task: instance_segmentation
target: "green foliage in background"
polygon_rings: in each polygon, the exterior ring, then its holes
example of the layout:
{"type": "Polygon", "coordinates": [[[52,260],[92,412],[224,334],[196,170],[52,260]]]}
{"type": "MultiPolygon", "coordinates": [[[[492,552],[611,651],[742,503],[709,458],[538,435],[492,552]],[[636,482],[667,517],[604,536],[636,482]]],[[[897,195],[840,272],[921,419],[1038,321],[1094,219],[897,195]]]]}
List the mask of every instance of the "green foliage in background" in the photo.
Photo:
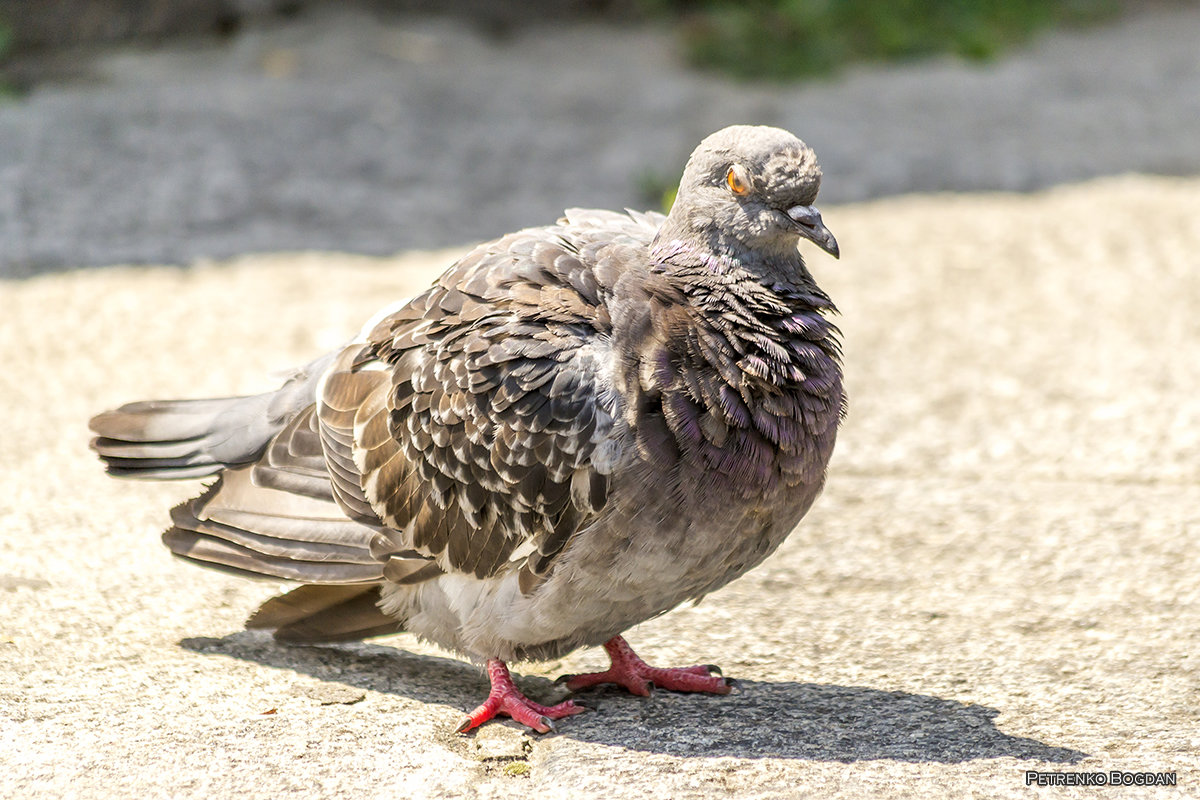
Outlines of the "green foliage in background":
{"type": "Polygon", "coordinates": [[[4,18],[0,15],[0,61],[2,61],[8,53],[13,43],[13,35],[11,27],[4,18]]]}
{"type": "Polygon", "coordinates": [[[1059,25],[1088,23],[1111,17],[1120,10],[1119,0],[642,0],[650,10],[678,18],[688,56],[698,66],[713,68],[741,78],[783,79],[828,74],[850,62],[868,60],[903,60],[949,52],[974,60],[987,60],[1007,48],[1027,40],[1038,30],[1059,25]]]}
{"type": "MultiPolygon", "coordinates": [[[[14,43],[14,37],[11,25],[0,15],[0,65],[2,65],[9,54],[14,43]]],[[[16,89],[4,75],[0,73],[0,102],[16,96],[16,89]]]]}
{"type": "Polygon", "coordinates": [[[640,208],[658,210],[665,214],[669,212],[674,203],[678,189],[679,174],[669,175],[656,170],[647,169],[634,176],[635,187],[640,201],[640,208]]]}

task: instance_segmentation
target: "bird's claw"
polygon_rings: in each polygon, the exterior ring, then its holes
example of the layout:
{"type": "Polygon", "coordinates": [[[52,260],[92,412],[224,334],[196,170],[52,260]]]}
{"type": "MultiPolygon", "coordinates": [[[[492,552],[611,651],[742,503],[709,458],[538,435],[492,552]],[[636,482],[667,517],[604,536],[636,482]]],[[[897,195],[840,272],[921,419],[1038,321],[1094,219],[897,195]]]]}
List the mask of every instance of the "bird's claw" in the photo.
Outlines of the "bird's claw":
{"type": "Polygon", "coordinates": [[[635,695],[650,697],[655,688],[679,691],[724,694],[731,693],[732,680],[724,679],[719,667],[712,664],[678,668],[659,668],[651,667],[635,654],[626,642],[619,635],[606,643],[605,648],[611,659],[611,668],[602,672],[560,676],[555,682],[564,683],[573,691],[605,683],[612,683],[622,686],[635,695]]]}
{"type": "Polygon", "coordinates": [[[455,733],[465,733],[500,714],[504,714],[538,733],[545,733],[558,731],[553,720],[590,710],[570,700],[551,706],[545,706],[530,700],[517,689],[504,662],[493,658],[487,665],[491,688],[487,699],[464,718],[455,729],[455,733]]]}

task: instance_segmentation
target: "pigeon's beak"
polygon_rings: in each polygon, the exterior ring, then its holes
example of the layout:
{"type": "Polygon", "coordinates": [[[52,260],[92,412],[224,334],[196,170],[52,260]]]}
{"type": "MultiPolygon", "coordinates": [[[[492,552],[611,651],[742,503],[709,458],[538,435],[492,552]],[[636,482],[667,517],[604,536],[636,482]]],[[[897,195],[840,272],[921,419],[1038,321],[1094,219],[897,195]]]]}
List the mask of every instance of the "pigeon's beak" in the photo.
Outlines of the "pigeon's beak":
{"type": "Polygon", "coordinates": [[[801,236],[811,241],[836,259],[840,257],[840,250],[836,240],[832,233],[824,225],[819,211],[813,206],[806,206],[802,205],[793,207],[787,210],[787,215],[795,224],[801,236]]]}

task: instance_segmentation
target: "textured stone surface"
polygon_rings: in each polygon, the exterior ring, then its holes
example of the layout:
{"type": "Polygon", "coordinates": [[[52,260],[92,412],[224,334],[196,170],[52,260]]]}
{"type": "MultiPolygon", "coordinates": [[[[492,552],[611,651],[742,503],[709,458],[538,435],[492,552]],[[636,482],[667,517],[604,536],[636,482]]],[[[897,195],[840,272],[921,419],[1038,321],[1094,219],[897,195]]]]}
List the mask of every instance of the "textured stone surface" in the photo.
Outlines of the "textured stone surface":
{"type": "MultiPolygon", "coordinates": [[[[119,484],[104,476],[86,449],[88,414],[132,398],[264,390],[267,374],[335,345],[377,307],[428,282],[453,256],[446,252],[379,261],[347,256],[248,257],[198,268],[113,268],[0,283],[0,391],[7,419],[0,455],[0,796],[341,796],[736,797],[1125,797],[1135,790],[1026,788],[1024,770],[1176,770],[1181,790],[1136,790],[1137,796],[1186,797],[1200,786],[1200,672],[1200,548],[1200,380],[1195,253],[1200,251],[1200,180],[1125,176],[1030,195],[912,196],[823,209],[845,253],[841,262],[812,258],[817,277],[841,306],[851,404],[825,495],[785,546],[763,566],[719,593],[632,630],[628,638],[650,662],[665,664],[716,662],[741,681],[740,694],[707,698],[660,692],[648,700],[605,689],[587,696],[599,711],[563,721],[561,734],[530,738],[503,723],[474,739],[452,734],[454,725],[487,691],[480,672],[403,636],[364,645],[286,648],[239,629],[246,613],[277,589],[173,562],[156,541],[169,505],[195,491],[195,485],[119,484]]],[[[603,653],[585,650],[557,663],[518,666],[518,683],[536,699],[557,699],[554,675],[603,666],[603,653]]]]}
{"type": "Polygon", "coordinates": [[[174,263],[253,252],[308,249],[387,254],[406,248],[460,245],[553,219],[564,206],[643,207],[639,186],[674,187],[686,156],[702,137],[730,123],[760,122],[790,129],[815,147],[828,176],[821,201],[842,202],[911,191],[1029,189],[1128,171],[1180,174],[1200,173],[1200,8],[1140,12],[1120,25],[1044,38],[994,65],[968,66],[948,58],[885,70],[861,68],[839,79],[793,86],[739,84],[684,69],[669,32],[595,25],[521,26],[502,38],[488,38],[455,21],[376,16],[331,4],[279,27],[247,30],[224,41],[180,43],[157,50],[120,49],[62,64],[75,78],[39,85],[25,98],[0,99],[0,276],[124,262],[174,263]]]}

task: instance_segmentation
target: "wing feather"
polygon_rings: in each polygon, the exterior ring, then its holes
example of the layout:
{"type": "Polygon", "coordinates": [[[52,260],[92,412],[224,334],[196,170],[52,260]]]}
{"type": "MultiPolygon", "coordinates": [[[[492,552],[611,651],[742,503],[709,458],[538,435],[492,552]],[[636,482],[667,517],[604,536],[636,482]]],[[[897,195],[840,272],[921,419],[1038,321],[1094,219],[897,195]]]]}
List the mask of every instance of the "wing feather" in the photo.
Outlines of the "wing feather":
{"type": "MultiPolygon", "coordinates": [[[[611,322],[606,303],[620,274],[621,258],[610,249],[646,247],[657,225],[647,218],[573,210],[558,227],[525,230],[477,248],[446,272],[429,290],[377,320],[364,336],[324,362],[314,405],[297,414],[270,442],[255,463],[225,471],[203,496],[176,509],[164,539],[176,554],[233,571],[290,578],[313,584],[417,583],[451,571],[486,578],[506,569],[519,570],[522,591],[533,591],[549,574],[559,553],[603,510],[625,415],[612,384],[611,322]]],[[[264,606],[261,619],[297,628],[287,634],[336,637],[383,626],[364,605],[370,593],[316,594],[293,597],[304,606],[302,616],[289,621],[264,606]],[[358,619],[343,629],[329,616],[337,607],[358,619]]],[[[125,444],[131,456],[143,456],[141,440],[125,444]]],[[[212,414],[207,405],[195,405],[197,415],[212,414]]],[[[175,458],[160,448],[148,455],[175,458]]]]}
{"type": "MultiPolygon", "coordinates": [[[[426,293],[377,322],[367,337],[338,358],[323,384],[317,416],[328,469],[336,488],[353,484],[385,528],[388,546],[434,559],[439,569],[487,577],[502,569],[527,567],[530,589],[547,576],[556,555],[603,509],[612,458],[601,467],[592,461],[597,448],[611,437],[621,414],[610,386],[609,318],[604,305],[617,275],[612,270],[596,275],[598,242],[616,237],[627,247],[645,246],[656,226],[630,216],[582,213],[583,223],[523,231],[476,249],[453,267],[426,293]],[[509,565],[512,554],[526,541],[534,545],[532,556],[509,565]]],[[[397,566],[391,573],[409,575],[413,571],[397,566]]]]}

